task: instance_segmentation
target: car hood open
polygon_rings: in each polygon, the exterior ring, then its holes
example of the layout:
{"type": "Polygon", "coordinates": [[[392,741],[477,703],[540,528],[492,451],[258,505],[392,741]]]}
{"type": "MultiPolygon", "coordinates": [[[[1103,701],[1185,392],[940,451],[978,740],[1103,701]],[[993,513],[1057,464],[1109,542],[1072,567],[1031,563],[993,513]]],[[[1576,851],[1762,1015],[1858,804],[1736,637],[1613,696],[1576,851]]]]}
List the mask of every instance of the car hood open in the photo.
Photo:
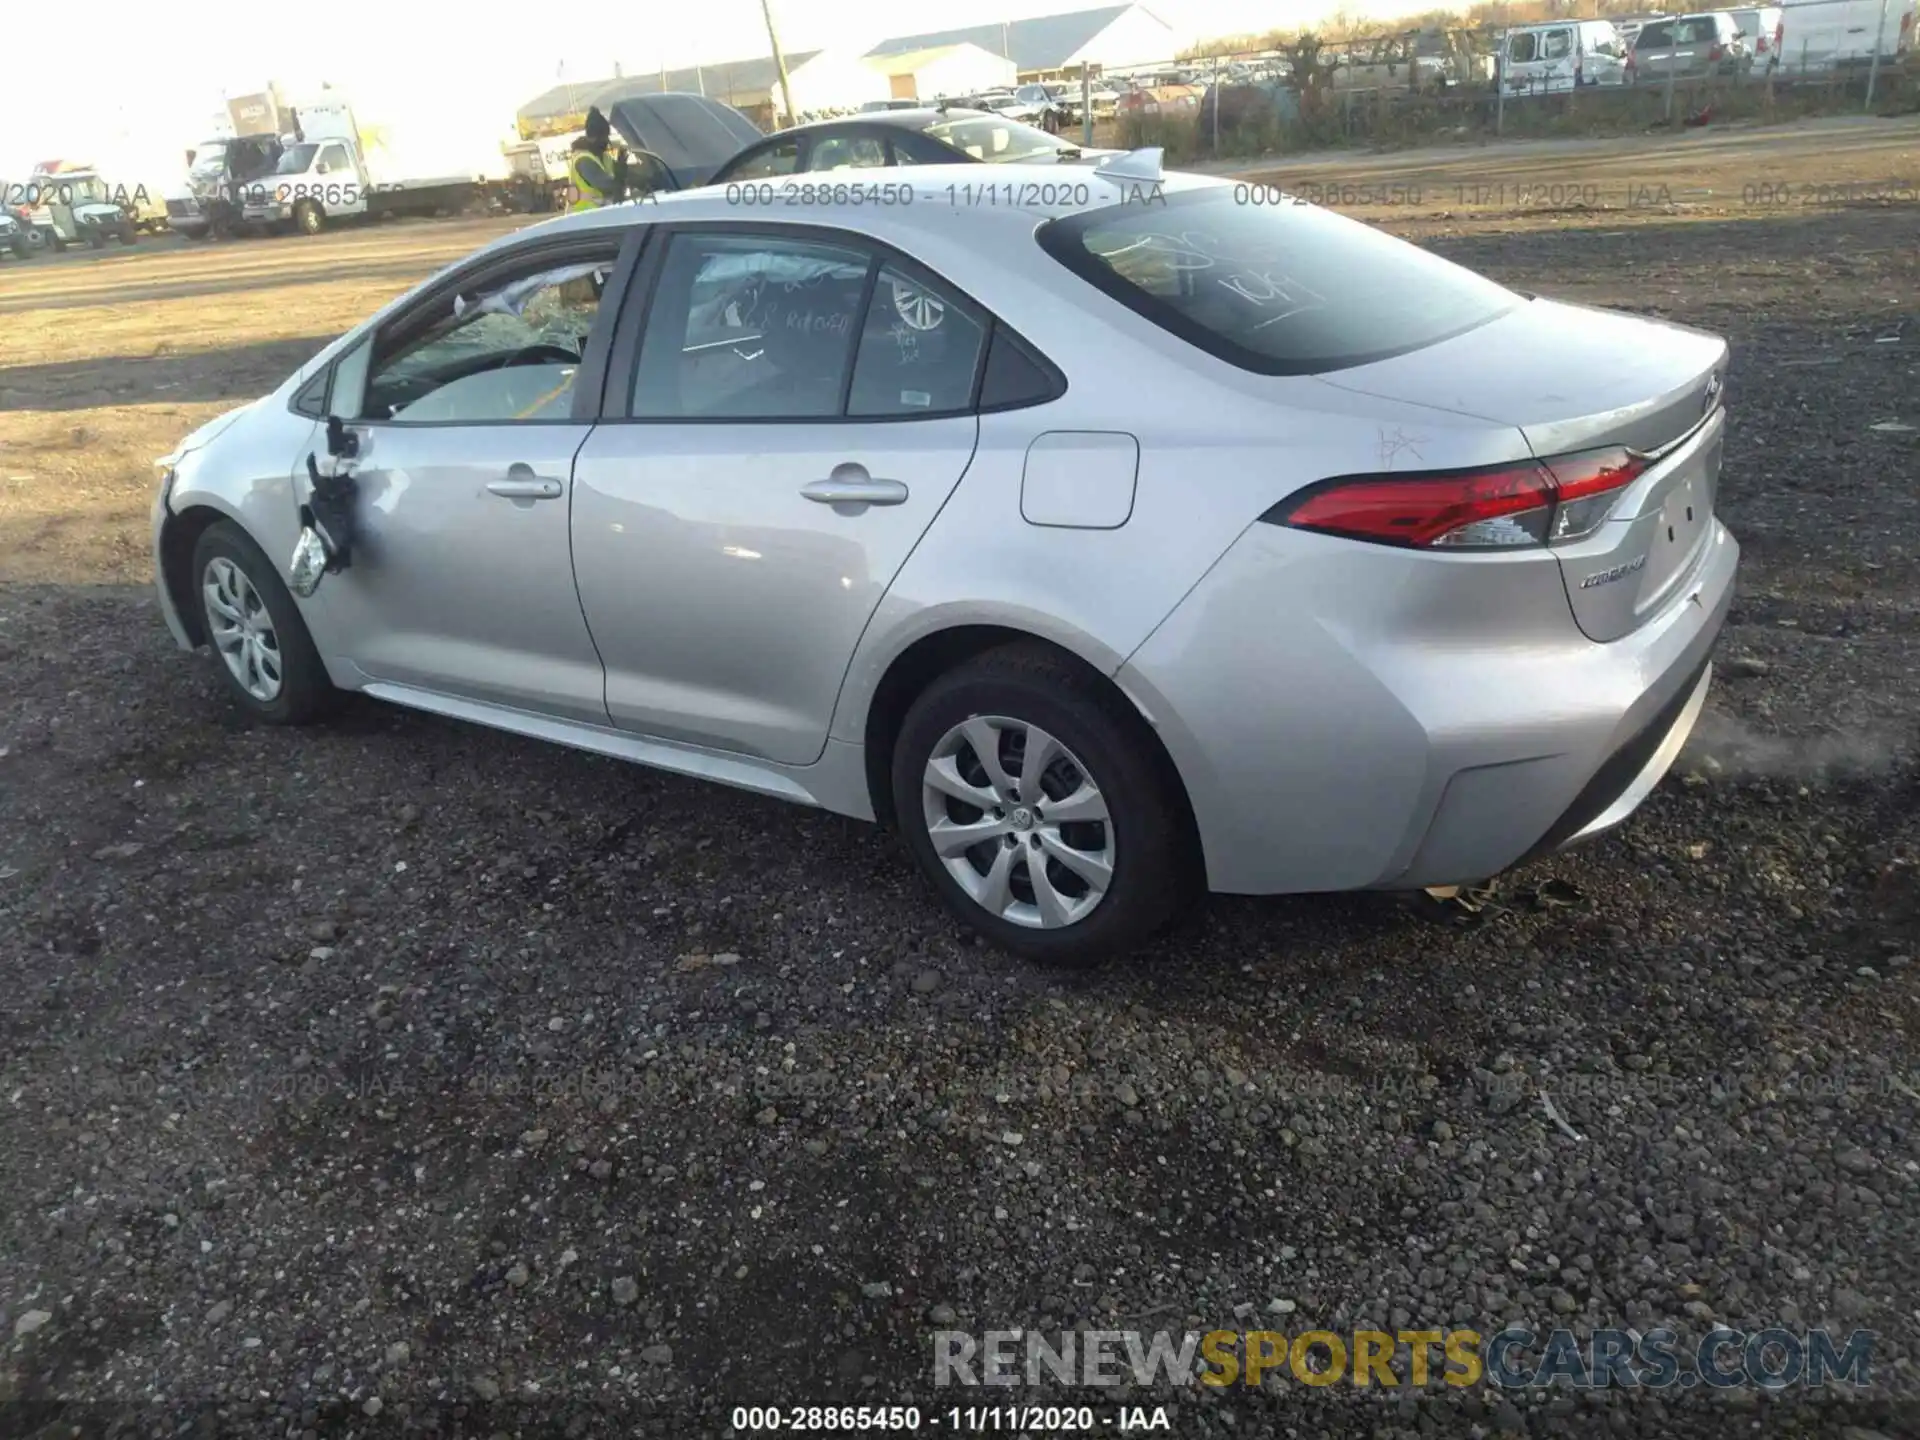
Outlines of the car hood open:
{"type": "Polygon", "coordinates": [[[665,164],[672,189],[694,188],[709,182],[720,167],[748,144],[763,139],[762,133],[744,113],[719,101],[693,93],[672,92],[634,97],[611,104],[607,112],[611,126],[628,148],[657,156],[665,164]]]}

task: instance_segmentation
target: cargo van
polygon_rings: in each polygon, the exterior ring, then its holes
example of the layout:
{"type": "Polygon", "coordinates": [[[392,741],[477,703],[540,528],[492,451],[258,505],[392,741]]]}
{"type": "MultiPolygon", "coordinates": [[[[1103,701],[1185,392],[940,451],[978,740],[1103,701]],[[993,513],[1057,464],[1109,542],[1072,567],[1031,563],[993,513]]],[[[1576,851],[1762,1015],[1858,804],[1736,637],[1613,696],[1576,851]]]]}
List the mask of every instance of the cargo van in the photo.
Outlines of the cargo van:
{"type": "Polygon", "coordinates": [[[1500,84],[1509,95],[1546,94],[1596,86],[1617,86],[1625,83],[1627,46],[1611,20],[1567,20],[1514,27],[1507,32],[1501,55],[1500,84]]]}
{"type": "Polygon", "coordinates": [[[1916,36],[1916,0],[1888,0],[1883,12],[1881,0],[1785,0],[1780,60],[1784,71],[1814,71],[1870,66],[1877,42],[1881,63],[1898,62],[1913,50],[1916,36]]]}

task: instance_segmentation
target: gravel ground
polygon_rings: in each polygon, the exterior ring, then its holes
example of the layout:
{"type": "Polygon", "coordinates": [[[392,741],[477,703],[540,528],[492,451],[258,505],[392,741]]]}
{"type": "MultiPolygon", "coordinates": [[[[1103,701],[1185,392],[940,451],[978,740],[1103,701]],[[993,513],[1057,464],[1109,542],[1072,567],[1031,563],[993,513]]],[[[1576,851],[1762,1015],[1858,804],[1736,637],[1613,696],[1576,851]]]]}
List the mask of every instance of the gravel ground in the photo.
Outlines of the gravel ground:
{"type": "Polygon", "coordinates": [[[1731,334],[1733,430],[1720,505],[1748,557],[1711,710],[1681,767],[1623,834],[1510,877],[1475,925],[1446,924],[1389,899],[1217,900],[1157,949],[1085,976],[1015,965],[950,925],[887,836],[853,823],[367,702],[310,733],[249,729],[223,700],[207,659],[179,656],[137,587],[0,586],[0,1435],[91,1433],[123,1414],[142,1432],[720,1435],[735,1404],[952,1404],[931,1382],[933,1328],[1639,1327],[1861,1326],[1876,1333],[1870,1390],[1773,1398],[1696,1389],[1590,1396],[1268,1387],[1156,1394],[1180,1436],[1536,1433],[1889,1435],[1920,1432],[1920,758],[1920,508],[1914,427],[1920,209],[1894,204],[1745,218],[1644,214],[1617,225],[1412,218],[1405,231],[1514,285],[1667,315],[1731,334]]]}

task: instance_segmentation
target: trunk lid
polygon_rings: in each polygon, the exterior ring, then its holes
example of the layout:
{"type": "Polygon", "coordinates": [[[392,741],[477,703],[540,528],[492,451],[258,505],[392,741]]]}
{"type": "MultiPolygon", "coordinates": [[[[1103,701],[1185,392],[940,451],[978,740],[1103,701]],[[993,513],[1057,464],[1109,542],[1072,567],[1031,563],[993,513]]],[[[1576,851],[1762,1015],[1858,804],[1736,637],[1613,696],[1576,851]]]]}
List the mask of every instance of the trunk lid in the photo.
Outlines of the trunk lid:
{"type": "Polygon", "coordinates": [[[1540,459],[1608,446],[1625,446],[1652,458],[1651,466],[1624,491],[1608,520],[1587,540],[1555,547],[1576,621],[1591,639],[1605,642],[1629,633],[1673,601],[1705,552],[1711,530],[1724,433],[1723,395],[1727,356],[1726,342],[1705,332],[1613,312],[1536,299],[1467,334],[1393,358],[1320,376],[1327,385],[1513,425],[1540,459]]]}

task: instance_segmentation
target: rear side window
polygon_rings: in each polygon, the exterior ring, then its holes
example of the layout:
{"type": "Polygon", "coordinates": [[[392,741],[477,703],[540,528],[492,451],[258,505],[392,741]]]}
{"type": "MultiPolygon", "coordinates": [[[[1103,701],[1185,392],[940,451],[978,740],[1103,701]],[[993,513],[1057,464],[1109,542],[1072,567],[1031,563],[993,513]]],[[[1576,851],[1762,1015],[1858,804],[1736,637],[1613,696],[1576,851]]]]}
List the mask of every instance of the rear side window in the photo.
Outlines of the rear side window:
{"type": "Polygon", "coordinates": [[[1303,202],[1236,204],[1235,187],[1220,185],[1151,206],[1118,205],[1052,220],[1037,232],[1042,247],[1072,271],[1168,331],[1241,368],[1267,374],[1314,374],[1358,366],[1440,342],[1491,321],[1525,302],[1520,296],[1474,273],[1365,225],[1303,202]]]}

